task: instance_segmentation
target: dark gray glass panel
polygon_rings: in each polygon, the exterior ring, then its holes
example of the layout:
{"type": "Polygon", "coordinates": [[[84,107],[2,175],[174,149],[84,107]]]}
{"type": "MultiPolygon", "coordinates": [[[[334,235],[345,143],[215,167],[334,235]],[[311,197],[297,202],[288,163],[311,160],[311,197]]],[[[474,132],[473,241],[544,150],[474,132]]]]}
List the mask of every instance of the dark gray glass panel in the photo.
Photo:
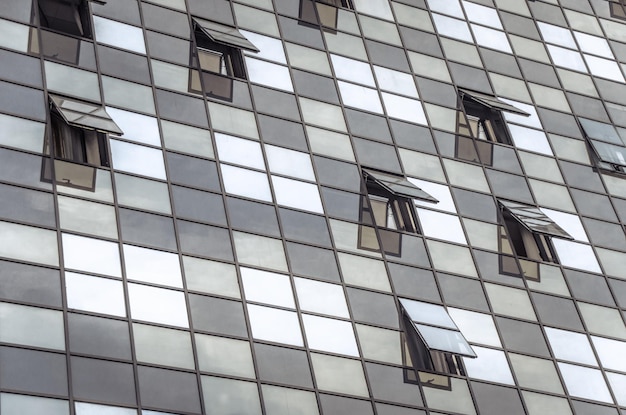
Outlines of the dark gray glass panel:
{"type": "Polygon", "coordinates": [[[427,193],[420,189],[403,177],[395,176],[372,170],[363,168],[363,171],[368,179],[370,179],[394,195],[409,198],[413,198],[427,201],[435,203],[439,202],[427,193]]]}
{"type": "Polygon", "coordinates": [[[228,231],[225,229],[179,220],[177,222],[181,250],[185,253],[226,260],[233,260],[232,250],[228,231]]]}
{"type": "Polygon", "coordinates": [[[489,169],[486,169],[487,176],[491,184],[493,190],[493,194],[499,197],[517,200],[522,202],[531,204],[534,202],[528,185],[526,179],[521,176],[506,173],[489,169]]]}
{"type": "Polygon", "coordinates": [[[492,196],[456,188],[451,188],[456,201],[460,214],[463,216],[479,219],[491,222],[497,222],[497,208],[492,196]]]}
{"type": "Polygon", "coordinates": [[[139,386],[141,398],[141,403],[144,407],[148,407],[164,409],[170,411],[177,411],[195,413],[200,413],[200,402],[198,384],[197,378],[195,374],[174,371],[149,367],[139,366],[138,371],[139,386]]]}
{"type": "Polygon", "coordinates": [[[319,184],[332,186],[355,192],[360,192],[362,181],[357,166],[353,164],[326,158],[318,156],[314,156],[314,162],[319,180],[319,184]]]}
{"type": "Polygon", "coordinates": [[[85,129],[93,129],[99,131],[122,135],[122,131],[112,119],[103,107],[85,102],[69,99],[55,95],[49,94],[51,101],[58,112],[63,118],[66,123],[70,125],[85,129]]]}
{"type": "Polygon", "coordinates": [[[370,138],[379,141],[390,143],[392,143],[390,132],[385,118],[355,110],[349,109],[345,110],[348,125],[351,133],[356,136],[370,138]]]}
{"type": "Polygon", "coordinates": [[[348,287],[347,291],[349,302],[351,307],[354,320],[369,324],[373,324],[396,328],[399,328],[399,322],[398,311],[395,300],[392,296],[382,294],[348,287]]]}
{"type": "Polygon", "coordinates": [[[588,117],[610,123],[610,120],[601,100],[588,97],[572,93],[567,93],[568,101],[573,113],[581,116],[588,117]]]}
{"type": "Polygon", "coordinates": [[[197,27],[207,36],[215,42],[229,46],[254,52],[259,52],[259,49],[257,48],[240,33],[236,28],[228,26],[222,24],[201,19],[196,17],[193,21],[197,27]]]}
{"type": "Polygon", "coordinates": [[[472,382],[472,388],[474,392],[477,405],[481,415],[499,415],[503,414],[518,415],[525,415],[526,413],[520,399],[520,396],[517,390],[494,385],[472,382]]]}
{"type": "Polygon", "coordinates": [[[595,217],[606,220],[616,222],[618,221],[616,214],[611,205],[610,200],[607,196],[575,189],[570,189],[570,193],[580,214],[587,216],[595,217]]]}
{"type": "Polygon", "coordinates": [[[59,271],[57,270],[10,262],[6,261],[0,261],[0,298],[17,301],[56,307],[61,307],[62,303],[61,294],[61,285],[59,271]]]}
{"type": "Polygon", "coordinates": [[[296,211],[281,208],[279,211],[284,234],[285,238],[301,242],[305,242],[331,247],[331,243],[326,221],[324,217],[318,216],[296,211]]]}
{"type": "Polygon", "coordinates": [[[222,197],[223,196],[197,190],[176,186],[172,186],[172,191],[174,202],[176,215],[177,217],[222,225],[226,225],[226,219],[222,197]]]}
{"type": "Polygon", "coordinates": [[[254,85],[252,88],[252,92],[257,110],[272,115],[279,116],[296,120],[300,120],[300,114],[298,111],[298,105],[294,95],[254,85]]]}
{"type": "MultiPolygon", "coordinates": [[[[519,67],[515,58],[513,55],[500,52],[484,48],[479,48],[480,53],[486,69],[490,72],[494,72],[517,78],[521,78],[522,76],[519,67]]],[[[503,104],[500,100],[498,104],[503,104]]],[[[507,107],[512,107],[507,104],[506,103],[507,107]]],[[[517,112],[521,110],[516,108],[517,112]]]]}
{"type": "Polygon", "coordinates": [[[478,92],[470,91],[463,89],[459,88],[461,95],[464,99],[469,99],[479,104],[491,109],[509,112],[525,116],[529,116],[530,114],[500,100],[493,96],[482,94],[478,92]]]}
{"type": "Polygon", "coordinates": [[[600,181],[598,173],[591,167],[563,161],[559,161],[563,173],[566,181],[570,186],[577,187],[582,189],[604,193],[604,187],[601,181],[600,181]]]}
{"type": "Polygon", "coordinates": [[[29,23],[31,16],[31,10],[32,6],[31,2],[25,2],[22,0],[3,0],[3,7],[0,13],[1,16],[5,17],[25,23],[29,23]]]}
{"type": "Polygon", "coordinates": [[[480,69],[474,68],[456,63],[450,61],[449,66],[451,75],[456,84],[475,91],[482,91],[488,93],[492,92],[489,80],[485,71],[480,69]]]}
{"type": "Polygon", "coordinates": [[[583,138],[576,119],[571,115],[538,107],[537,111],[545,131],[550,133],[554,133],[574,138],[583,138]]]}
{"type": "Polygon", "coordinates": [[[570,235],[557,224],[549,218],[538,208],[514,202],[500,200],[499,203],[503,205],[522,225],[532,232],[542,233],[569,239],[573,239],[570,235]]]}
{"type": "Polygon", "coordinates": [[[112,75],[121,78],[146,84],[150,84],[150,74],[146,57],[101,45],[98,45],[99,66],[102,73],[112,75]]]}
{"type": "Polygon", "coordinates": [[[20,221],[46,226],[55,226],[54,207],[52,194],[6,185],[0,184],[0,217],[20,221]]]}
{"type": "Polygon", "coordinates": [[[153,29],[184,38],[189,38],[190,34],[190,27],[187,15],[185,14],[176,12],[171,10],[146,3],[142,3],[142,9],[145,27],[151,29],[153,29]]]}
{"type": "Polygon", "coordinates": [[[391,129],[393,133],[395,142],[399,146],[424,152],[434,154],[436,154],[436,151],[430,130],[428,128],[395,120],[390,120],[391,129]]]}
{"type": "Polygon", "coordinates": [[[227,200],[229,216],[232,227],[237,229],[270,235],[271,236],[280,236],[276,215],[276,211],[274,206],[267,205],[235,198],[228,197],[227,200]]]}
{"type": "Polygon", "coordinates": [[[0,388],[4,389],[62,396],[67,396],[68,392],[66,359],[64,354],[59,354],[5,347],[0,347],[0,388]]]}
{"type": "MultiPolygon", "coordinates": [[[[626,85],[619,83],[595,78],[594,80],[600,94],[605,100],[618,103],[626,106],[626,85]]],[[[622,46],[622,43],[612,42],[614,54],[618,55],[618,51],[622,52],[623,56],[617,60],[623,61],[626,60],[626,46],[622,46]]]]}
{"type": "Polygon", "coordinates": [[[4,112],[31,118],[42,121],[46,121],[46,108],[43,93],[41,90],[34,89],[0,81],[0,112],[4,112]]]}
{"type": "Polygon", "coordinates": [[[0,176],[1,180],[8,182],[46,189],[51,189],[51,184],[42,181],[42,157],[31,155],[16,151],[0,148],[0,176]]]}
{"type": "Polygon", "coordinates": [[[287,250],[291,266],[291,270],[295,274],[333,281],[340,281],[339,274],[335,257],[333,251],[289,242],[287,244],[287,250]]]}
{"type": "Polygon", "coordinates": [[[525,286],[524,285],[518,265],[514,257],[506,255],[501,255],[490,252],[482,251],[475,248],[474,254],[479,272],[483,279],[521,287],[525,286]]]}
{"type": "Polygon", "coordinates": [[[608,279],[610,286],[619,306],[626,309],[626,281],[613,279],[608,279]]]}
{"type": "Polygon", "coordinates": [[[151,57],[165,60],[177,63],[185,66],[189,66],[190,54],[190,42],[188,41],[147,30],[146,31],[146,39],[151,57]]]}
{"type": "Polygon", "coordinates": [[[30,51],[34,53],[40,52],[46,59],[59,61],[89,69],[95,70],[96,68],[94,45],[93,43],[78,38],[44,30],[40,30],[41,42],[37,44],[35,38],[31,36],[30,47],[30,51]]]}
{"type": "Polygon", "coordinates": [[[391,367],[370,363],[366,363],[366,368],[369,380],[372,390],[373,397],[378,400],[387,401],[414,406],[422,406],[423,402],[421,396],[418,385],[410,383],[404,382],[404,369],[396,367],[391,367]]]}
{"type": "Polygon", "coordinates": [[[606,280],[604,277],[573,270],[565,270],[565,274],[569,283],[569,287],[574,297],[581,300],[612,307],[616,306],[610,291],[606,280]]]}
{"type": "Polygon", "coordinates": [[[614,126],[609,124],[603,123],[588,119],[582,118],[578,118],[581,126],[587,137],[591,139],[603,141],[612,144],[623,146],[624,144],[621,139],[614,126]]]}
{"type": "MultiPolygon", "coordinates": [[[[524,59],[518,57],[518,60],[523,73],[527,80],[541,84],[557,88],[560,88],[560,84],[554,68],[552,66],[524,59]]],[[[534,29],[535,26],[532,20],[524,19],[530,22],[534,29]]]]}
{"type": "Polygon", "coordinates": [[[129,2],[125,0],[107,0],[100,2],[92,2],[92,9],[94,13],[101,16],[108,17],[121,21],[137,25],[141,25],[138,6],[133,2],[129,2]]]}
{"type": "Polygon", "coordinates": [[[389,172],[401,174],[402,170],[401,169],[396,150],[394,147],[380,143],[355,137],[353,140],[355,148],[360,164],[389,172]]]}
{"type": "Polygon", "coordinates": [[[360,219],[359,214],[361,207],[361,199],[360,195],[354,193],[350,193],[338,190],[322,187],[322,194],[325,204],[326,213],[331,217],[349,220],[357,223],[360,219]]]}
{"type": "Polygon", "coordinates": [[[172,250],[176,250],[176,241],[174,235],[174,230],[173,223],[171,218],[121,208],[119,211],[119,219],[121,227],[122,238],[126,242],[130,242],[172,250]]]}
{"type": "Polygon", "coordinates": [[[377,42],[365,39],[366,49],[368,50],[371,62],[375,64],[405,72],[411,72],[411,70],[407,60],[406,54],[404,50],[400,48],[377,42]]]}
{"type": "Polygon", "coordinates": [[[399,30],[405,45],[407,49],[429,55],[443,58],[443,54],[437,36],[431,33],[416,30],[408,27],[400,26],[399,30]]]}
{"type": "Polygon", "coordinates": [[[199,99],[184,95],[156,89],[156,98],[157,104],[161,117],[171,120],[202,127],[208,127],[207,115],[204,101],[199,99]]]}
{"type": "Polygon", "coordinates": [[[488,143],[482,140],[474,140],[477,147],[480,158],[484,164],[492,166],[493,168],[517,174],[523,174],[516,152],[513,148],[501,145],[488,143]]]}
{"type": "Polygon", "coordinates": [[[432,271],[393,263],[388,264],[391,279],[396,293],[403,296],[435,301],[440,301],[440,297],[432,271]]]}
{"type": "Polygon", "coordinates": [[[619,224],[600,221],[583,217],[583,223],[587,231],[587,233],[593,244],[598,246],[602,246],[613,249],[618,249],[622,251],[626,251],[626,234],[623,227],[619,224]]]}
{"type": "Polygon", "coordinates": [[[478,280],[457,277],[444,274],[436,274],[444,297],[448,305],[460,306],[465,308],[476,309],[489,312],[489,309],[482,286],[478,280]]]}
{"type": "Polygon", "coordinates": [[[547,3],[529,2],[528,4],[534,16],[541,16],[541,20],[558,26],[567,27],[568,25],[563,13],[560,7],[548,4],[547,3]]]}
{"type": "Polygon", "coordinates": [[[87,400],[104,401],[117,404],[134,405],[136,402],[136,398],[133,369],[133,365],[108,361],[84,358],[73,356],[71,360],[72,384],[73,394],[76,399],[87,400]]]}
{"type": "MultiPolygon", "coordinates": [[[[41,63],[39,59],[12,52],[5,50],[0,50],[0,78],[8,81],[17,82],[34,86],[41,87],[42,82],[41,67],[41,63]]],[[[7,5],[3,2],[3,8],[7,5]]]]}
{"type": "Polygon", "coordinates": [[[371,402],[367,401],[348,398],[338,396],[321,394],[320,397],[322,410],[324,414],[349,414],[370,415],[374,415],[371,402]]]}
{"type": "Polygon", "coordinates": [[[131,359],[130,341],[128,324],[127,322],[103,318],[72,313],[68,313],[69,350],[73,353],[93,355],[117,359],[131,359]]]}
{"type": "Polygon", "coordinates": [[[496,317],[497,324],[505,346],[510,350],[542,356],[550,356],[543,333],[539,325],[529,323],[517,320],[500,317],[496,317]]]}
{"type": "Polygon", "coordinates": [[[264,115],[259,115],[258,118],[262,138],[264,143],[274,144],[298,150],[308,151],[308,148],[302,124],[276,118],[264,115]]]}
{"type": "Polygon", "coordinates": [[[187,0],[189,11],[192,15],[201,17],[226,24],[234,24],[230,2],[226,0],[220,0],[209,2],[204,1],[206,0],[187,0]]]}
{"type": "Polygon", "coordinates": [[[189,294],[189,301],[192,318],[192,324],[195,330],[205,331],[214,333],[231,335],[244,337],[248,336],[243,310],[242,302],[226,300],[218,298],[189,294]]]}
{"type": "Polygon", "coordinates": [[[185,156],[168,152],[166,156],[169,173],[169,177],[172,182],[188,186],[219,192],[221,189],[218,176],[216,162],[185,156]]]}
{"type": "Polygon", "coordinates": [[[500,10],[500,17],[503,25],[508,32],[531,38],[537,40],[542,40],[537,29],[536,25],[532,19],[520,16],[520,15],[508,13],[500,10]]]}
{"type": "Polygon", "coordinates": [[[547,325],[573,330],[584,330],[576,308],[572,300],[538,293],[530,293],[534,302],[537,313],[542,322],[547,325]]]}
{"type": "Polygon", "coordinates": [[[420,97],[423,101],[430,102],[456,109],[458,97],[456,92],[453,86],[449,84],[419,77],[417,79],[420,90],[420,97]]]}
{"type": "Polygon", "coordinates": [[[316,27],[309,27],[300,25],[298,20],[291,19],[284,17],[279,17],[279,21],[283,37],[284,40],[309,46],[318,49],[323,49],[324,45],[321,34],[321,31],[316,27]]]}
{"type": "Polygon", "coordinates": [[[256,343],[254,344],[255,356],[260,379],[266,381],[303,387],[312,388],[311,373],[306,353],[302,351],[256,343]]]}
{"type": "MultiPolygon", "coordinates": [[[[594,404],[592,403],[579,401],[572,399],[572,405],[577,415],[581,414],[582,415],[618,415],[615,408],[594,404]]],[[[624,415],[623,409],[620,413],[624,415]]]]}
{"type": "Polygon", "coordinates": [[[294,69],[292,72],[295,88],[299,95],[319,100],[336,104],[339,104],[339,100],[335,83],[331,78],[326,77],[294,69]]]}
{"type": "Polygon", "coordinates": [[[437,350],[456,354],[469,357],[476,357],[473,351],[460,332],[456,331],[448,330],[435,327],[416,324],[416,327],[427,347],[432,350],[437,350]]]}

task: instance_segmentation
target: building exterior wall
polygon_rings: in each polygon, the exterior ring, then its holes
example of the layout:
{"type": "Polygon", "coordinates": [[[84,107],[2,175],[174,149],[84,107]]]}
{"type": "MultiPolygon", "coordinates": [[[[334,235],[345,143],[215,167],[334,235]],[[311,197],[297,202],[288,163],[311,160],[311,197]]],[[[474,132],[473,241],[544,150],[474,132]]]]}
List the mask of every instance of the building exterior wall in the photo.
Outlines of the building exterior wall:
{"type": "Polygon", "coordinates": [[[626,138],[626,22],[610,15],[621,4],[600,0],[353,0],[338,7],[336,29],[305,21],[301,9],[313,3],[295,0],[113,0],[89,2],[84,37],[45,38],[29,0],[0,0],[0,414],[5,415],[260,415],[475,415],[617,415],[626,413],[626,174],[618,167],[626,138]],[[52,141],[53,96],[103,107],[124,134],[108,133],[99,168],[87,161],[88,184],[70,186],[59,177],[67,173],[52,141]],[[226,97],[205,96],[190,86],[199,70],[193,60],[198,35],[193,18],[234,27],[260,51],[243,51],[246,75],[226,82],[226,97]],[[419,366],[413,346],[424,341],[404,316],[400,299],[444,308],[478,357],[464,357],[461,373],[449,374],[419,366]],[[531,261],[532,273],[510,272],[526,262],[522,253],[505,252],[504,200],[536,208],[568,236],[547,235],[554,259],[531,261]],[[440,203],[397,196],[417,223],[397,232],[371,220],[375,172],[406,179],[440,203]],[[493,98],[494,114],[503,114],[509,144],[459,136],[463,117],[480,93],[493,98]],[[614,164],[599,161],[582,120],[614,134],[614,164]],[[487,149],[474,161],[461,150],[487,149]],[[528,115],[517,115],[497,106],[510,105],[528,115]]]}

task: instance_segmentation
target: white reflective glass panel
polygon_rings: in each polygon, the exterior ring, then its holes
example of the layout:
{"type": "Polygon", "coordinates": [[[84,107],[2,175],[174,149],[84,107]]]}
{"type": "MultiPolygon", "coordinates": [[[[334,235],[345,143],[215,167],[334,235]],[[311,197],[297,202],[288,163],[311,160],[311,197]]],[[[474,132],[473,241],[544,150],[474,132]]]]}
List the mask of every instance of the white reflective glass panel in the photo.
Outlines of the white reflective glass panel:
{"type": "Polygon", "coordinates": [[[588,239],[579,216],[546,208],[540,208],[541,211],[571,236],[578,241],[588,242],[588,239]]]}
{"type": "Polygon", "coordinates": [[[235,137],[219,133],[215,133],[215,141],[217,146],[218,154],[221,162],[227,162],[257,169],[265,170],[265,165],[263,156],[259,142],[235,137]]]}
{"type": "Polygon", "coordinates": [[[359,357],[358,349],[352,325],[350,322],[303,314],[302,317],[308,345],[311,349],[315,349],[325,351],[359,357]]]}
{"type": "Polygon", "coordinates": [[[626,359],[623,358],[626,356],[626,342],[603,338],[595,336],[591,336],[593,344],[602,365],[606,369],[611,369],[626,372],[626,359]]]}
{"type": "Polygon", "coordinates": [[[479,23],[484,25],[503,30],[503,28],[500,19],[496,10],[492,8],[480,5],[464,0],[463,2],[463,6],[467,15],[468,20],[475,23],[479,23]]]}
{"type": "Polygon", "coordinates": [[[304,311],[316,312],[316,313],[332,315],[345,318],[349,318],[349,314],[344,293],[342,286],[301,278],[294,278],[300,308],[304,311]]]}
{"type": "Polygon", "coordinates": [[[377,90],[341,81],[338,81],[339,90],[343,101],[346,106],[382,114],[382,108],[377,90]]]}
{"type": "Polygon", "coordinates": [[[424,323],[441,327],[450,328],[448,329],[458,330],[456,325],[452,320],[443,306],[407,299],[400,299],[401,304],[413,321],[420,323],[424,323]]]}
{"type": "Polygon", "coordinates": [[[557,359],[565,360],[592,365],[597,365],[596,359],[588,339],[586,335],[569,331],[546,327],[545,330],[550,344],[554,354],[557,359]]]}
{"type": "Polygon", "coordinates": [[[76,415],[137,415],[137,410],[133,409],[109,406],[80,402],[75,402],[76,415]]]}
{"type": "Polygon", "coordinates": [[[380,89],[395,93],[412,97],[419,98],[417,90],[413,79],[413,75],[406,73],[378,66],[374,66],[374,70],[378,84],[380,89]]]}
{"type": "Polygon", "coordinates": [[[423,233],[425,236],[463,244],[467,244],[460,221],[458,216],[418,208],[417,210],[423,233]]]}
{"type": "Polygon", "coordinates": [[[440,0],[429,0],[428,5],[431,11],[438,12],[450,15],[461,18],[464,18],[463,12],[459,2],[459,0],[448,0],[444,1],[440,0]]]}
{"type": "Polygon", "coordinates": [[[299,323],[297,313],[288,311],[248,304],[247,307],[249,315],[252,333],[253,337],[257,339],[300,346],[303,346],[303,342],[299,323]]]}
{"type": "Polygon", "coordinates": [[[188,328],[189,327],[186,304],[184,294],[181,292],[129,283],[128,290],[130,302],[131,316],[134,319],[154,322],[163,324],[188,328]]]}
{"type": "Polygon", "coordinates": [[[252,56],[261,58],[280,63],[287,64],[282,42],[281,40],[243,30],[240,30],[241,34],[260,50],[258,53],[248,51],[244,51],[245,54],[252,56]]]}
{"type": "Polygon", "coordinates": [[[249,80],[252,82],[290,92],[293,92],[293,86],[288,68],[284,66],[255,59],[246,56],[246,65],[248,72],[249,80]]]}
{"type": "Polygon", "coordinates": [[[607,41],[603,38],[579,32],[574,32],[574,35],[578,43],[580,50],[583,52],[601,56],[610,59],[615,59],[607,41]]]}
{"type": "Polygon", "coordinates": [[[546,23],[541,22],[537,22],[537,25],[539,28],[544,41],[573,49],[577,49],[577,46],[571,33],[568,29],[554,25],[546,23]]]}
{"type": "Polygon", "coordinates": [[[546,135],[543,131],[523,127],[516,125],[510,124],[508,126],[514,143],[517,148],[523,149],[548,155],[552,156],[553,154],[546,135]]]}
{"type": "Polygon", "coordinates": [[[433,13],[432,16],[438,33],[441,35],[473,43],[473,39],[468,26],[466,22],[464,21],[433,13]]]}
{"type": "Polygon", "coordinates": [[[587,72],[587,69],[583,60],[579,52],[551,45],[547,45],[548,50],[553,61],[555,65],[560,66],[582,72],[587,72]]]}
{"type": "Polygon", "coordinates": [[[374,79],[370,65],[364,62],[336,55],[331,54],[331,61],[337,78],[374,87],[375,85],[374,79]]]}
{"type": "Polygon", "coordinates": [[[507,360],[503,351],[474,346],[473,349],[478,358],[462,358],[469,377],[479,379],[505,384],[514,385],[513,378],[507,360]]]}
{"type": "Polygon", "coordinates": [[[388,117],[397,118],[403,120],[419,124],[426,125],[426,117],[420,101],[384,92],[381,93],[388,117]]]}
{"type": "Polygon", "coordinates": [[[580,243],[570,241],[557,238],[552,238],[552,242],[562,265],[569,267],[582,269],[594,272],[601,273],[600,267],[591,246],[580,243]]]}
{"type": "Polygon", "coordinates": [[[124,133],[121,137],[136,142],[161,147],[161,142],[157,119],[156,118],[127,111],[107,106],[106,111],[124,133]]]}
{"type": "Polygon", "coordinates": [[[612,373],[607,373],[607,377],[611,388],[616,398],[617,403],[622,406],[626,406],[626,376],[622,374],[612,373]]]}
{"type": "Polygon", "coordinates": [[[94,24],[95,38],[98,42],[143,54],[146,54],[143,32],[141,28],[103,18],[95,15],[93,19],[94,24]]]}
{"type": "Polygon", "coordinates": [[[306,180],[315,181],[315,177],[311,161],[310,155],[306,153],[290,150],[280,147],[269,145],[265,145],[265,150],[267,157],[269,166],[269,170],[273,173],[281,174],[306,180]]]}
{"type": "Polygon", "coordinates": [[[596,401],[611,403],[613,402],[605,381],[600,370],[583,367],[559,362],[558,366],[560,370],[568,392],[572,396],[584,398],[596,401]]]}
{"type": "Polygon", "coordinates": [[[473,24],[471,24],[472,30],[476,39],[476,43],[483,46],[499,50],[508,53],[513,53],[506,35],[504,32],[496,30],[473,24]]]}
{"type": "Polygon", "coordinates": [[[415,205],[428,207],[432,209],[444,211],[457,214],[455,205],[448,186],[431,182],[413,178],[407,177],[409,181],[439,201],[438,203],[435,203],[414,199],[415,205]]]}
{"type": "Polygon", "coordinates": [[[29,35],[30,29],[28,26],[8,21],[9,20],[0,19],[0,46],[15,50],[17,50],[25,53],[28,52],[29,35]]]}
{"type": "Polygon", "coordinates": [[[615,61],[597,57],[585,54],[584,58],[589,68],[590,73],[596,76],[609,79],[620,82],[624,82],[624,77],[620,69],[620,67],[615,61]]]}
{"type": "Polygon", "coordinates": [[[133,144],[116,140],[109,140],[112,156],[112,164],[115,169],[152,177],[164,180],[166,179],[165,170],[162,151],[160,150],[133,144]]]}
{"type": "Polygon", "coordinates": [[[532,105],[526,104],[508,99],[500,98],[504,102],[514,106],[525,112],[530,115],[528,116],[520,115],[509,112],[502,112],[507,122],[511,122],[527,126],[536,128],[541,129],[543,128],[535,107],[532,105]]]}
{"type": "Polygon", "coordinates": [[[290,308],[295,308],[294,298],[291,286],[291,282],[289,276],[243,267],[240,269],[246,300],[249,301],[258,302],[290,308]]]}
{"type": "Polygon", "coordinates": [[[0,393],[0,405],[3,415],[38,415],[42,414],[49,415],[70,415],[68,400],[46,398],[33,396],[21,395],[6,393],[0,393]]]}
{"type": "Polygon", "coordinates": [[[119,251],[119,245],[116,243],[90,238],[67,234],[63,233],[62,236],[64,263],[66,268],[113,276],[117,277],[121,277],[121,269],[119,251]]]}
{"type": "Polygon", "coordinates": [[[134,280],[175,287],[182,288],[182,277],[178,255],[171,253],[149,249],[128,245],[123,246],[125,261],[126,275],[129,280],[134,280]]]}
{"type": "Polygon", "coordinates": [[[272,176],[272,182],[276,196],[276,200],[278,204],[286,206],[322,214],[324,214],[317,185],[280,177],[272,176]]]}
{"type": "Polygon", "coordinates": [[[459,329],[463,334],[467,341],[497,347],[502,347],[493,319],[490,315],[464,310],[453,308],[448,308],[448,313],[457,325],[459,329]]]}
{"type": "Polygon", "coordinates": [[[123,285],[122,281],[84,275],[70,272],[65,272],[65,285],[67,297],[68,308],[123,317],[126,317],[126,312],[123,285]]]}
{"type": "Polygon", "coordinates": [[[236,167],[227,165],[221,165],[221,169],[224,182],[225,192],[265,201],[272,201],[267,175],[263,173],[236,167]]]}

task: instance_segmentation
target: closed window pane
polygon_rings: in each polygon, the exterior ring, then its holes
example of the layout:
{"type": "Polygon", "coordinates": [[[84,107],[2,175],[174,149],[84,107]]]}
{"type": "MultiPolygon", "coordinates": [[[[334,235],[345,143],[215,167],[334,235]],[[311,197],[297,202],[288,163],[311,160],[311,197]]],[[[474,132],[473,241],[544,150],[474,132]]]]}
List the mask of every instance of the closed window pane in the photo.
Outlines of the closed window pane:
{"type": "Polygon", "coordinates": [[[303,346],[303,342],[298,318],[296,313],[277,309],[249,304],[247,307],[249,315],[253,338],[280,343],[290,344],[298,346],[303,346]]]}
{"type": "Polygon", "coordinates": [[[121,281],[66,272],[66,291],[68,304],[68,308],[125,317],[126,311],[124,296],[123,285],[121,281]]]}
{"type": "Polygon", "coordinates": [[[241,267],[241,273],[245,296],[247,301],[259,302],[274,305],[292,308],[295,308],[295,305],[289,276],[248,268],[241,267]]]}
{"type": "Polygon", "coordinates": [[[151,287],[135,284],[128,284],[128,288],[131,313],[133,319],[149,321],[164,324],[183,327],[189,327],[186,304],[184,294],[181,292],[151,287]]]}
{"type": "Polygon", "coordinates": [[[17,344],[61,350],[65,350],[65,344],[62,313],[59,311],[48,310],[39,308],[0,302],[0,342],[12,343],[17,344]]]}
{"type": "Polygon", "coordinates": [[[170,253],[128,245],[124,245],[124,251],[126,274],[128,279],[175,287],[182,288],[182,277],[178,255],[170,253]]]}
{"type": "Polygon", "coordinates": [[[67,234],[63,233],[62,237],[65,267],[72,269],[108,275],[117,277],[121,277],[121,269],[119,251],[119,245],[116,243],[90,238],[67,234]]]}

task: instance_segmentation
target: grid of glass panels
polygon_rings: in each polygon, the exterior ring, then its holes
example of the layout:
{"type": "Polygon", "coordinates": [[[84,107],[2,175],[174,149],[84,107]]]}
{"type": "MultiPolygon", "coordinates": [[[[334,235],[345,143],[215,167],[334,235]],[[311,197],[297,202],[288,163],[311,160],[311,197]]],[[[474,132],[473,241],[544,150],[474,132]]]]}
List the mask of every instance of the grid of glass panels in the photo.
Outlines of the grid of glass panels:
{"type": "Polygon", "coordinates": [[[0,13],[0,412],[7,415],[48,413],[56,415],[329,414],[616,414],[626,411],[625,323],[626,295],[626,178],[621,171],[603,168],[593,156],[617,165],[626,137],[626,25],[604,0],[511,1],[507,0],[353,0],[350,8],[336,5],[336,31],[300,22],[300,2],[283,0],[129,0],[87,1],[78,9],[82,32],[66,31],[39,17],[54,0],[4,0],[0,13]],[[445,389],[410,381],[399,298],[445,307],[478,358],[464,360],[466,376],[450,375],[445,389]],[[421,234],[402,233],[400,256],[359,248],[364,167],[406,179],[440,202],[413,201],[421,234]],[[50,103],[90,104],[108,126],[105,152],[110,164],[83,164],[92,173],[90,186],[71,186],[50,177],[52,155],[50,103]],[[498,200],[513,200],[538,209],[573,239],[552,239],[560,264],[542,262],[539,282],[500,272],[498,200]],[[195,47],[193,19],[236,29],[260,52],[242,51],[246,77],[232,78],[232,97],[214,98],[190,90],[190,59],[195,47]],[[530,115],[503,113],[513,146],[494,142],[490,164],[455,158],[460,90],[472,91],[530,115]]]}

